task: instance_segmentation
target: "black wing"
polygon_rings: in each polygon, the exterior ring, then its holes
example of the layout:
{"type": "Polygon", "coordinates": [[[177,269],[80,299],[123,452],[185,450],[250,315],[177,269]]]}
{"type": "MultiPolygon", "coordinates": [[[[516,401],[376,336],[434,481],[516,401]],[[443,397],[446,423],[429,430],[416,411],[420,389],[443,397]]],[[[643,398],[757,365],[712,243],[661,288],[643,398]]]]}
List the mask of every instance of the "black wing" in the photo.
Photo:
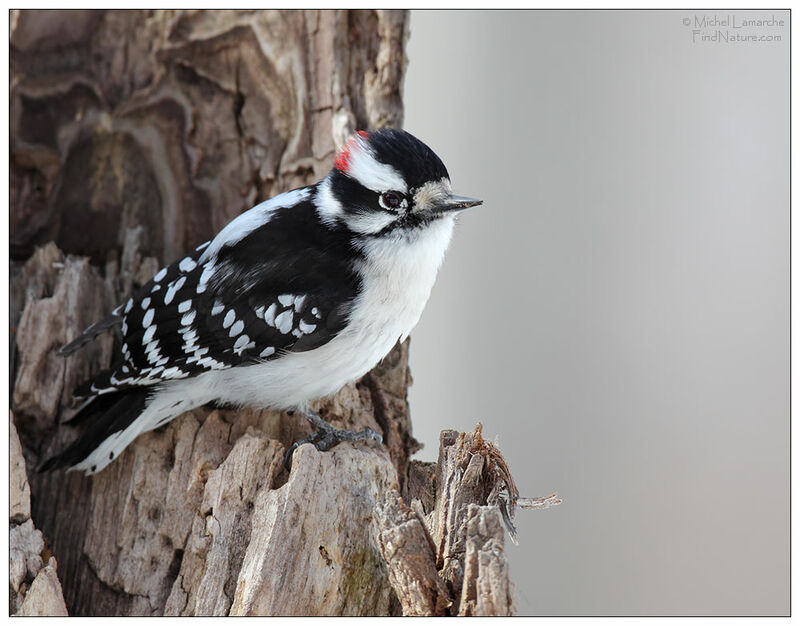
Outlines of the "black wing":
{"type": "Polygon", "coordinates": [[[345,326],[358,286],[358,278],[352,266],[353,251],[345,234],[323,228],[313,214],[314,208],[309,201],[276,212],[270,221],[228,245],[215,246],[215,255],[204,255],[205,244],[183,259],[163,269],[120,308],[115,311],[122,326],[123,342],[119,363],[76,391],[75,396],[83,397],[180,378],[187,378],[207,371],[251,364],[278,358],[286,352],[311,350],[328,342],[345,326]]]}

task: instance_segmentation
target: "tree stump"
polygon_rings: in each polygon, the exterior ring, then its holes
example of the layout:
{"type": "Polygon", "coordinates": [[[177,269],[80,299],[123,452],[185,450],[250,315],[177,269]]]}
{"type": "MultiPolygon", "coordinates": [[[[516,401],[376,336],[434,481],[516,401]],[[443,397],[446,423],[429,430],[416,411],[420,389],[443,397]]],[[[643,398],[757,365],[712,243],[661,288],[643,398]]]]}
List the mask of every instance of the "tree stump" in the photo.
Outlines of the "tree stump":
{"type": "Polygon", "coordinates": [[[506,615],[512,612],[502,519],[512,514],[517,493],[500,453],[475,433],[444,432],[438,464],[409,461],[419,445],[412,436],[406,394],[409,383],[408,342],[398,346],[369,374],[313,407],[338,427],[382,431],[385,445],[343,444],[324,454],[307,445],[296,450],[291,474],[281,464],[287,446],[309,432],[299,417],[273,411],[197,409],[139,438],[97,476],[31,471],[44,458],[69,442],[81,426],[69,425],[71,389],[109,363],[115,337],[100,338],[67,360],[54,352],[150,278],[160,266],[206,240],[240,212],[276,193],[320,179],[330,167],[337,148],[354,129],[401,125],[408,15],[402,11],[136,11],[13,11],[11,17],[11,371],[13,395],[11,532],[12,611],[28,614],[121,615],[506,615]]]}

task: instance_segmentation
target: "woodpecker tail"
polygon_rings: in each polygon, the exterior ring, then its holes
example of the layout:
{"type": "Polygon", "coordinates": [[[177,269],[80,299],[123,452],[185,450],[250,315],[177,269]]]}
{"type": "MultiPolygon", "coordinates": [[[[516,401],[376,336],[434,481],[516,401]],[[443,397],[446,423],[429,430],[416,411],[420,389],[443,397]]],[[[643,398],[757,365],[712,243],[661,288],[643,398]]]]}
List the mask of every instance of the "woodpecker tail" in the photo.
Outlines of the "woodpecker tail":
{"type": "Polygon", "coordinates": [[[96,458],[106,442],[117,439],[135,423],[143,411],[149,394],[148,390],[139,389],[122,391],[96,396],[85,403],[74,417],[70,419],[70,423],[88,422],[88,425],[78,438],[64,450],[40,464],[36,471],[44,472],[66,467],[73,469],[86,469],[90,474],[100,470],[117,456],[116,446],[104,453],[103,458],[96,458]]]}
{"type": "Polygon", "coordinates": [[[119,308],[103,319],[89,326],[75,339],[60,348],[57,353],[60,356],[67,356],[77,351],[96,337],[110,330],[123,322],[123,318],[119,313],[119,308]]]}

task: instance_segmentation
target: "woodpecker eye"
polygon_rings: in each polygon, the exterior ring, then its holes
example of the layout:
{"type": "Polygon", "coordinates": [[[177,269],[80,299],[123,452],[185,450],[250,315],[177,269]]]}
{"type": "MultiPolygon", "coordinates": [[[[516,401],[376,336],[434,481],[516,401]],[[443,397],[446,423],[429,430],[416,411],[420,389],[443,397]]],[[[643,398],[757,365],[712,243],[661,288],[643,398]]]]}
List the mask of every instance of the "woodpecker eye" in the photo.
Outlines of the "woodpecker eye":
{"type": "Polygon", "coordinates": [[[383,208],[392,211],[396,211],[408,205],[405,197],[402,193],[395,191],[387,191],[380,194],[379,201],[383,208]]]}

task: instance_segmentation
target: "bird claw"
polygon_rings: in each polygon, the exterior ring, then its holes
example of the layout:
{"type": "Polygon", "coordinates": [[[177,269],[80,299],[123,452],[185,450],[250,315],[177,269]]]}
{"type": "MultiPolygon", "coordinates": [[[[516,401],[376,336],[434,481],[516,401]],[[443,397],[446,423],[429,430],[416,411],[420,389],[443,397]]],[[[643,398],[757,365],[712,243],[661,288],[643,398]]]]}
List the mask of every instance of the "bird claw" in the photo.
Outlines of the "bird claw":
{"type": "Polygon", "coordinates": [[[312,424],[316,425],[317,429],[306,437],[293,443],[286,452],[284,463],[287,471],[291,471],[291,462],[294,451],[300,446],[306,443],[312,443],[318,451],[327,451],[344,441],[376,441],[379,445],[383,443],[383,436],[372,429],[368,428],[358,431],[351,431],[336,429],[325,422],[316,414],[308,412],[306,416],[312,424]]]}

